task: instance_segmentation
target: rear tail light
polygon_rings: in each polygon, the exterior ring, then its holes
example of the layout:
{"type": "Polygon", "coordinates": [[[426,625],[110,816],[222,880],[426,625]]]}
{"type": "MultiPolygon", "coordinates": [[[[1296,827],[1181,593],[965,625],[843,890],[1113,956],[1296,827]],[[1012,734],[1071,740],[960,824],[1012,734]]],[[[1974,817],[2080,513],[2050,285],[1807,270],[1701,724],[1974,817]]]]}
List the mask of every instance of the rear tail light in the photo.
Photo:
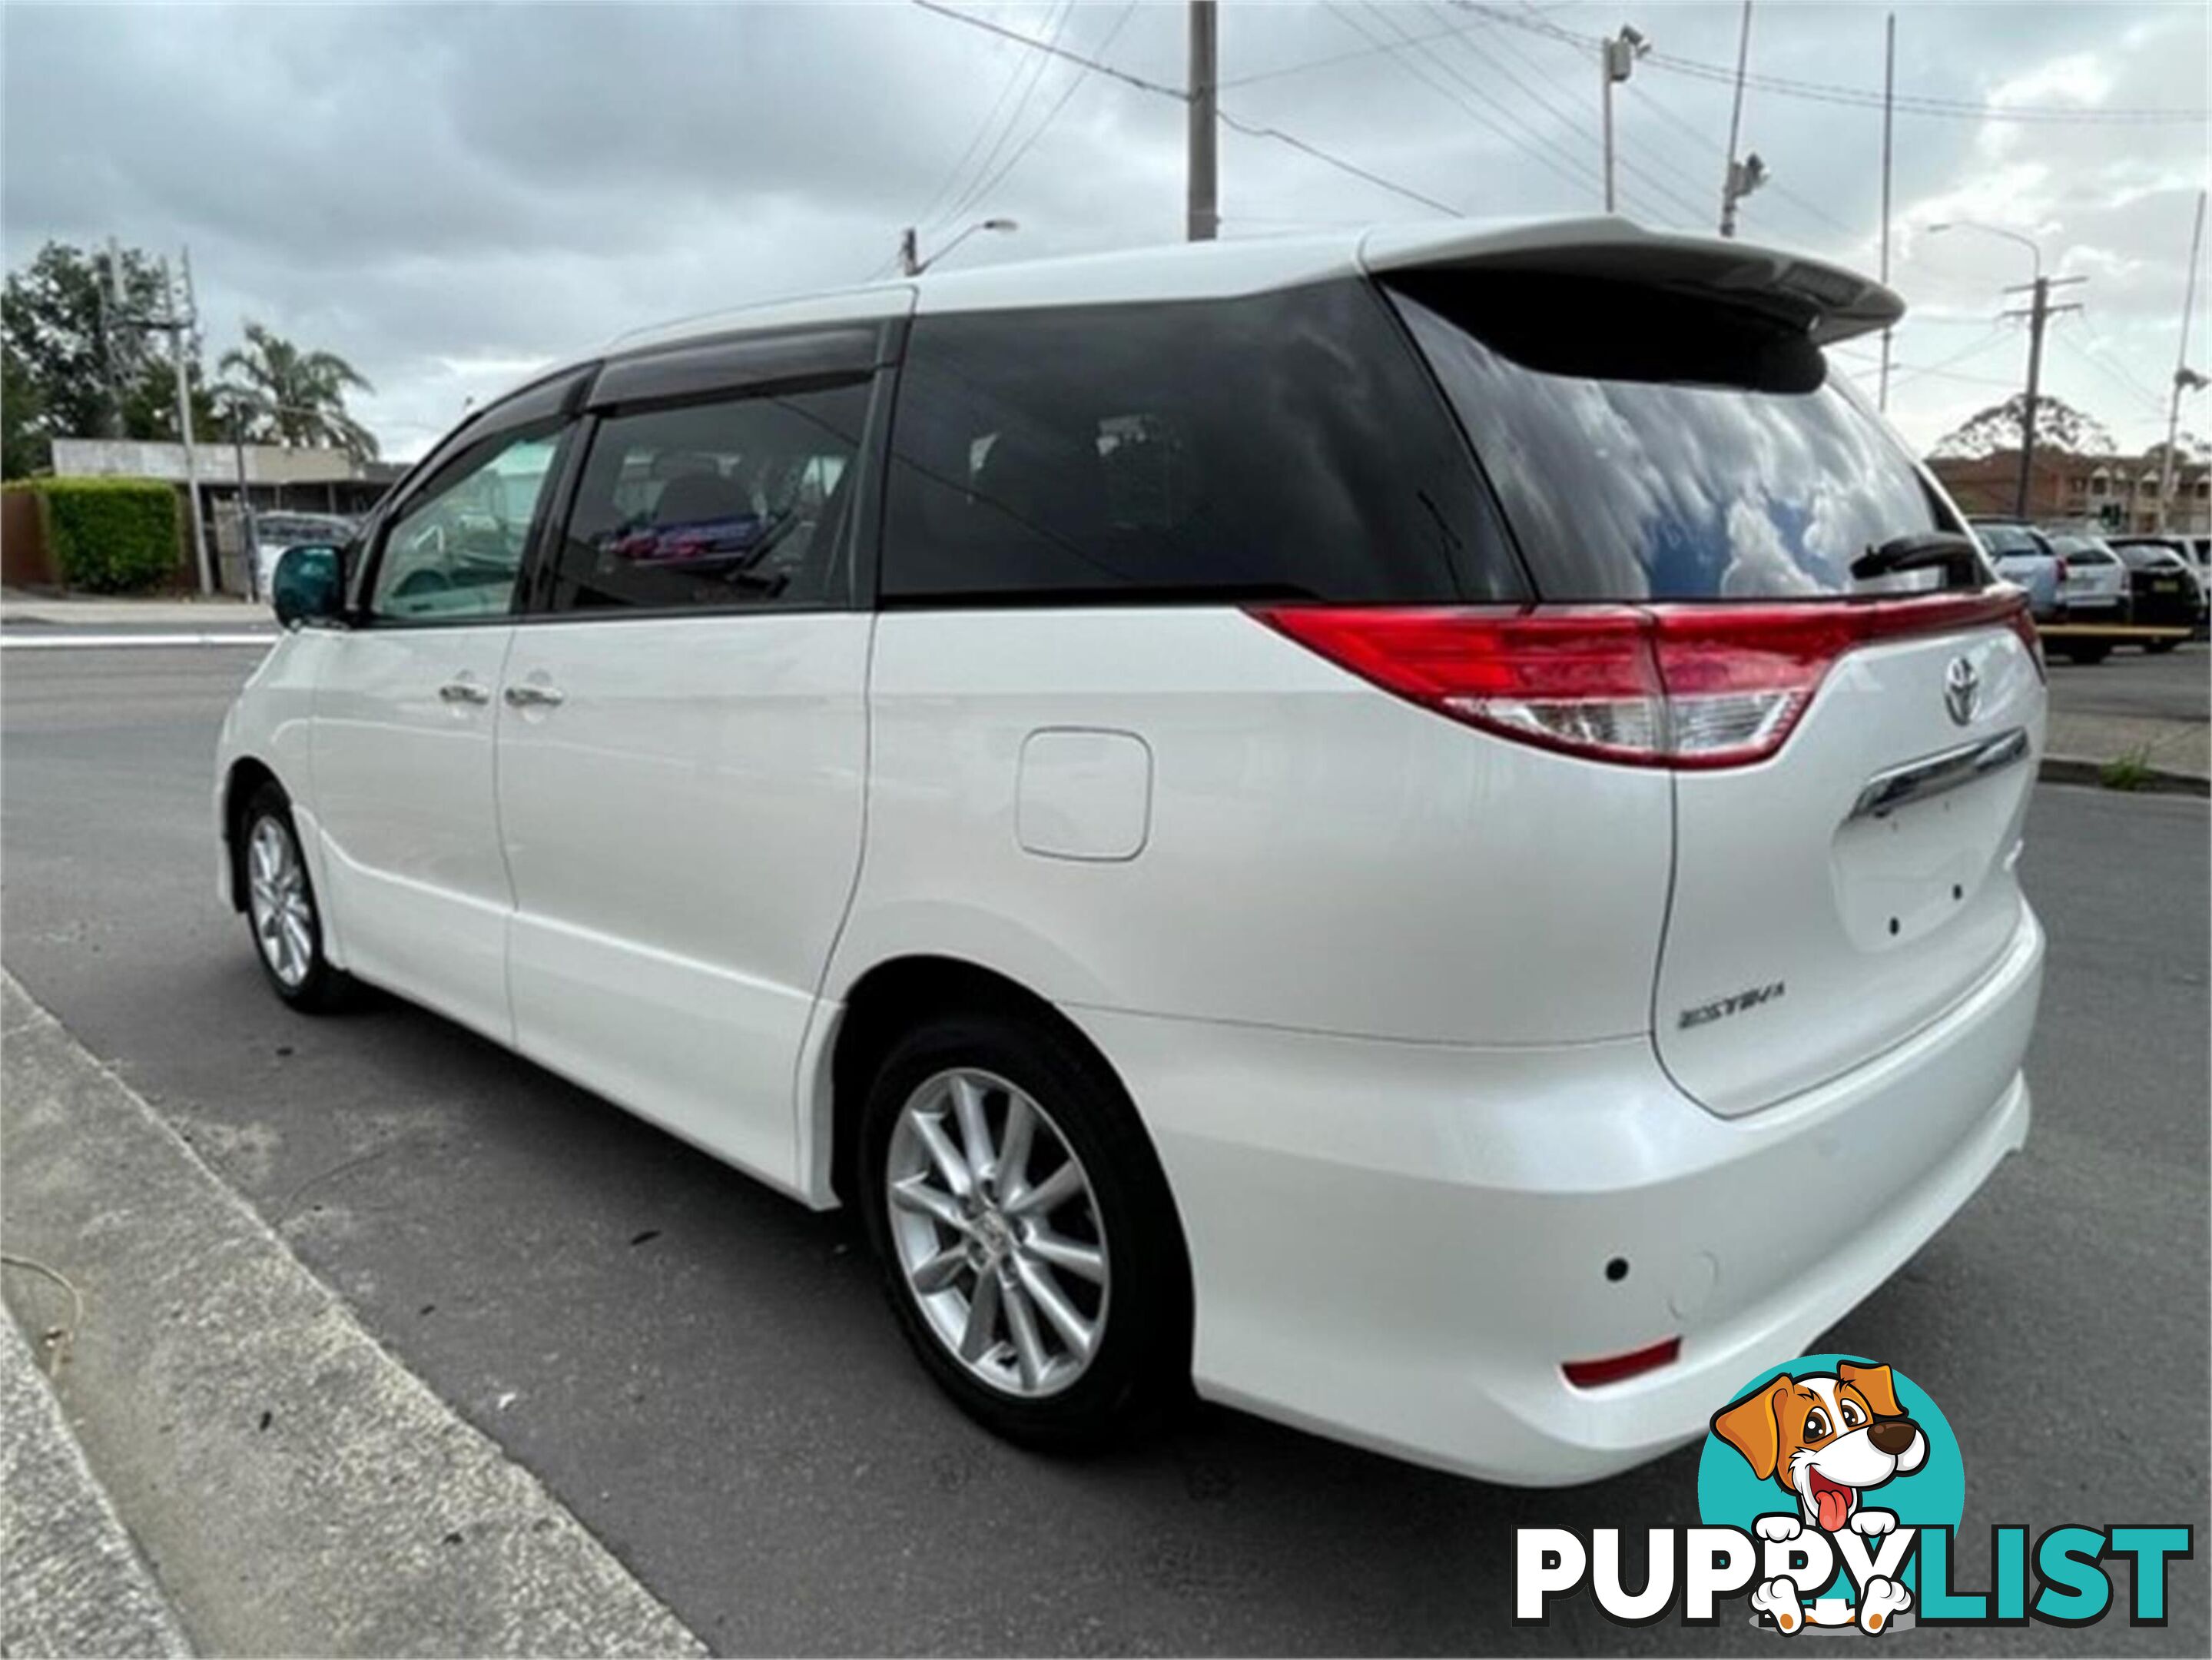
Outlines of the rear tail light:
{"type": "Polygon", "coordinates": [[[2026,648],[2039,678],[2047,681],[2047,665],[2039,631],[2023,594],[2022,602],[2008,619],[2009,625],[2026,648]]]}
{"type": "Polygon", "coordinates": [[[1300,606],[1259,607],[1254,615],[1319,654],[1401,696],[1486,731],[1563,753],[1628,764],[1704,769],[1743,765],[1767,758],[1782,747],[1833,664],[1850,650],[1880,641],[1999,623],[2013,629],[2041,661],[2023,593],[2010,588],[1990,593],[1881,600],[1696,605],[1420,608],[1300,606]]]}
{"type": "Polygon", "coordinates": [[[1561,1369],[1568,1383],[1577,1388],[1590,1389],[1620,1381],[1672,1364],[1679,1358],[1681,1341],[1678,1335],[1638,1350],[1599,1359],[1565,1363],[1561,1369]]]}

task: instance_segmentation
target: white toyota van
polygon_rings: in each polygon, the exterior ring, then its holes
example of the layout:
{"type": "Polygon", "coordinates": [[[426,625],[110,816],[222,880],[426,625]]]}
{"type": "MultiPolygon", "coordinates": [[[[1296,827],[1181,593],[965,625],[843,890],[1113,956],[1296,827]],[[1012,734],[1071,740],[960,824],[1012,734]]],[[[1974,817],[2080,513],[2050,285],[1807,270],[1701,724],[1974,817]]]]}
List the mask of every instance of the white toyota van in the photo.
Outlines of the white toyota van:
{"type": "Polygon", "coordinates": [[[244,912],[276,994],[315,1009],[362,980],[443,1012],[813,1206],[859,1208],[915,1353],[966,1411],[1027,1444],[1065,1447],[1126,1431],[1188,1391],[1450,1469],[1524,1484],[1587,1480],[1669,1449],[1762,1365],[1795,1353],[1899,1267],[2022,1141],[2043,939],[2014,876],[2045,722],[2044,669],[2020,591],[1996,582],[1950,502],[1821,350],[1897,318],[1896,296],[1861,277],[1786,253],[1592,221],[1192,246],[926,277],[718,317],[623,342],[477,413],[421,463],[346,549],[294,549],[277,577],[284,634],[225,723],[216,793],[224,897],[244,912]]]}

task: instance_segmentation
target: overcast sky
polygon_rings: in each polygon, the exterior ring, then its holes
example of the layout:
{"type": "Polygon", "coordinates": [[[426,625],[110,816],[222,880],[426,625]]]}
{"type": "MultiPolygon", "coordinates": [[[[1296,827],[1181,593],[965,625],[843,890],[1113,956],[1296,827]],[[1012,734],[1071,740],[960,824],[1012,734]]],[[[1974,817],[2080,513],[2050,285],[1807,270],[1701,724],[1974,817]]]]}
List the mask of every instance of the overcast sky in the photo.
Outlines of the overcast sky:
{"type": "MultiPolygon", "coordinates": [[[[909,5],[37,6],[4,9],[4,242],[11,267],[49,238],[190,249],[210,359],[252,319],[351,359],[377,386],[356,409],[395,456],[417,454],[476,398],[631,326],[718,306],[865,279],[885,267],[902,223],[938,224],[924,250],[986,213],[1018,218],[1018,234],[973,238],[951,258],[972,263],[1171,240],[1182,234],[1183,105],[909,5]]],[[[2204,121],[2121,118],[2207,105],[2208,9],[2198,3],[1905,4],[1898,5],[1898,92],[1948,109],[1897,116],[1893,280],[1912,308],[1896,340],[1891,413],[1921,445],[2019,386],[2027,345],[1998,289],[2029,277],[2027,250],[1972,229],[1930,235],[1935,222],[1973,218],[2031,235],[2086,309],[2052,325],[2045,384],[2137,447],[2163,435],[2194,205],[2208,163],[2204,121]]],[[[1671,59],[1732,65],[1741,9],[1730,3],[1345,3],[1223,6],[1223,106],[1466,215],[1553,215],[1598,207],[1597,58],[1585,40],[1632,21],[1671,59]]],[[[1741,234],[1877,269],[1881,129],[1879,109],[1754,83],[1742,128],[1775,181],[1743,204],[1741,234]]],[[[1729,119],[1726,81],[1655,57],[1619,94],[1624,209],[1651,226],[1712,228],[1729,119]]],[[[1429,216],[1436,210],[1269,139],[1224,132],[1220,161],[1224,234],[1244,236],[1429,216]]],[[[1759,1],[1750,34],[1753,76],[1879,92],[1884,7],[1759,1]]],[[[1156,82],[1182,81],[1186,23],[1182,3],[952,4],[1156,82]]],[[[2183,425],[2212,433],[2212,393],[2197,393],[2183,425]]],[[[2202,293],[2194,361],[2212,368],[2202,293]]],[[[1844,359],[1872,379],[1870,345],[1844,359]]]]}

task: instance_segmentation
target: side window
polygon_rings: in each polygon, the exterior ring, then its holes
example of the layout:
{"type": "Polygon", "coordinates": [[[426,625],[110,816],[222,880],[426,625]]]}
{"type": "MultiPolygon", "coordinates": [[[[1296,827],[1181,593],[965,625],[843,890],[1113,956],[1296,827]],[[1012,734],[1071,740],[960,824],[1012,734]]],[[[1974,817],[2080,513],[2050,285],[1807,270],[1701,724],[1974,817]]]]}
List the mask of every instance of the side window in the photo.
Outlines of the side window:
{"type": "Polygon", "coordinates": [[[823,604],[844,595],[837,556],[870,393],[866,381],[828,387],[753,394],[603,418],[597,429],[556,560],[554,610],[823,604]]]}
{"type": "Polygon", "coordinates": [[[384,538],[367,608],[373,617],[386,620],[435,620],[505,615],[509,610],[532,524],[559,444],[559,432],[526,429],[490,439],[460,457],[392,520],[384,538]]]}
{"type": "Polygon", "coordinates": [[[1067,601],[1279,599],[1417,603],[1519,597],[1522,582],[1465,445],[1435,388],[1371,291],[1347,282],[1234,301],[924,316],[913,325],[893,429],[880,587],[885,601],[918,603],[1045,595],[1067,601]]]}

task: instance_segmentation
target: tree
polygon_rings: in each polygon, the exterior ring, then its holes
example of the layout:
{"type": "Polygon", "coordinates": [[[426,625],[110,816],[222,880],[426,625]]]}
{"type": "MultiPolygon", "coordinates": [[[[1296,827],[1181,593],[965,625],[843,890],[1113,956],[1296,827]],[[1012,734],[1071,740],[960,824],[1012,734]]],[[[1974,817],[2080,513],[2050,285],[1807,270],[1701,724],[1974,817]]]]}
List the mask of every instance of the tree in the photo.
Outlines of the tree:
{"type": "MultiPolygon", "coordinates": [[[[174,374],[167,335],[133,325],[132,319],[162,315],[166,308],[164,270],[154,258],[135,248],[118,252],[111,291],[109,253],[49,241],[21,271],[9,272],[0,300],[0,343],[5,346],[5,473],[14,477],[51,465],[51,441],[57,437],[163,438],[175,436],[174,374]],[[116,304],[103,304],[106,291],[116,294],[116,304]]],[[[198,410],[205,410],[195,361],[187,361],[198,410]]]]}
{"type": "Polygon", "coordinates": [[[246,346],[226,352],[218,367],[226,378],[217,390],[218,398],[244,420],[246,435],[252,440],[295,448],[332,443],[358,459],[377,455],[377,440],[345,410],[346,390],[374,391],[372,385],[341,356],[324,350],[304,351],[255,321],[245,324],[246,346]]]}
{"type": "MultiPolygon", "coordinates": [[[[1931,455],[1948,458],[1978,458],[2021,448],[2025,402],[2024,394],[2016,395],[1980,411],[1932,446],[1931,455]]],[[[2108,455],[2118,448],[2111,433],[2097,419],[2051,396],[2039,397],[2037,413],[2037,445],[2039,451],[2065,452],[2078,455],[2108,455]]]]}
{"type": "Polygon", "coordinates": [[[0,344],[0,477],[13,478],[27,477],[50,464],[50,442],[45,427],[46,413],[40,389],[11,344],[0,344]]]}

